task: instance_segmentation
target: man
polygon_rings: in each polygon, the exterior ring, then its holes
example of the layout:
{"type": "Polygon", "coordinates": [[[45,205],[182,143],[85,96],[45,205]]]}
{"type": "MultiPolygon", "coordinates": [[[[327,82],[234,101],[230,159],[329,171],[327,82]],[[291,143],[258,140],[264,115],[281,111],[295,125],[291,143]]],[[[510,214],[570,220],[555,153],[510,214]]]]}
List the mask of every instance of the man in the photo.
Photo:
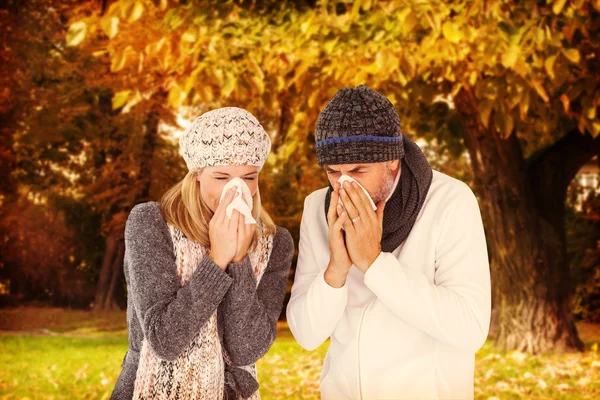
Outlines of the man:
{"type": "Polygon", "coordinates": [[[390,100],[363,85],[340,90],[320,114],[316,129],[317,162],[325,168],[331,187],[315,191],[306,198],[301,225],[298,263],[287,314],[290,329],[299,343],[310,351],[331,338],[321,377],[322,399],[464,399],[473,397],[474,355],[484,343],[488,333],[491,304],[489,265],[485,238],[478,202],[467,184],[432,169],[418,146],[401,133],[399,118],[390,100]],[[337,182],[341,175],[348,175],[365,188],[378,208],[374,211],[367,196],[358,185],[345,182],[342,188],[337,182]],[[344,206],[337,206],[339,198],[344,206]]]}

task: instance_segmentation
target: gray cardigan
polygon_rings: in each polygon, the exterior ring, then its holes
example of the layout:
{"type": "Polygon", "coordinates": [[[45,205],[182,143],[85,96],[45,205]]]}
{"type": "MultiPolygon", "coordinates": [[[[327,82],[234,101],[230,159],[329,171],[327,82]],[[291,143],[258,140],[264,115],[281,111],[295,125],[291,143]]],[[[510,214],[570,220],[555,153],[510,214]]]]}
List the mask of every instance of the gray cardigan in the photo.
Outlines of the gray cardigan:
{"type": "Polygon", "coordinates": [[[219,331],[222,343],[234,365],[225,367],[225,398],[248,397],[258,389],[258,383],[248,372],[235,366],[251,365],[265,355],[276,337],[276,323],[282,309],[294,247],[293,239],[286,229],[277,227],[269,262],[257,288],[248,255],[239,263],[230,263],[225,272],[208,257],[203,259],[186,286],[180,286],[176,268],[176,259],[169,229],[161,213],[158,201],[137,204],[131,211],[125,227],[125,244],[124,271],[128,289],[127,314],[129,346],[122,364],[122,370],[110,399],[132,399],[142,340],[144,336],[158,357],[165,360],[174,360],[182,353],[214,312],[218,311],[219,331]]]}

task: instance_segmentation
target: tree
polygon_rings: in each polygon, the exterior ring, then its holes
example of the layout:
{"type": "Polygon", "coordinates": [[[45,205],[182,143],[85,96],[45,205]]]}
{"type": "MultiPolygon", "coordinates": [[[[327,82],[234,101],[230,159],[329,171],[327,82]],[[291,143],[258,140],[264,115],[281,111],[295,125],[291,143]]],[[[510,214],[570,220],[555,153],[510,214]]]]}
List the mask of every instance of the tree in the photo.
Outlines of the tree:
{"type": "MultiPolygon", "coordinates": [[[[325,1],[308,8],[286,7],[289,3],[257,9],[232,2],[220,3],[205,1],[181,5],[162,2],[120,0],[112,4],[105,15],[89,14],[70,25],[71,38],[97,34],[110,36],[105,48],[114,73],[128,76],[128,83],[112,100],[119,105],[134,102],[149,88],[138,84],[146,78],[168,92],[168,103],[174,110],[182,104],[211,106],[233,104],[248,108],[273,129],[276,151],[269,165],[283,165],[285,158],[300,149],[312,152],[302,156],[309,169],[314,160],[314,149],[300,145],[310,141],[319,110],[339,88],[364,83],[383,92],[395,103],[408,130],[418,126],[423,110],[440,111],[430,116],[450,129],[437,129],[439,141],[456,143],[459,136],[470,154],[475,190],[479,197],[490,247],[498,346],[532,352],[582,349],[571,314],[571,296],[565,246],[564,207],[567,186],[581,164],[598,152],[600,125],[595,115],[600,100],[596,37],[599,2],[555,0],[548,4],[540,2],[499,3],[484,1],[429,2],[361,0],[351,4],[325,1]]],[[[93,36],[86,44],[96,43],[93,36]]]]}
{"type": "MultiPolygon", "coordinates": [[[[117,296],[124,286],[122,267],[124,245],[122,236],[127,213],[136,203],[156,197],[154,190],[162,191],[182,170],[176,162],[176,155],[170,139],[161,137],[158,122],[172,123],[171,113],[159,105],[165,102],[159,93],[148,99],[140,99],[125,112],[120,108],[113,108],[113,88],[118,88],[119,81],[109,73],[110,62],[92,49],[85,50],[66,46],[66,23],[76,6],[85,9],[102,9],[97,2],[60,2],[49,0],[30,0],[8,8],[3,15],[3,30],[9,46],[3,56],[9,61],[2,67],[7,70],[5,91],[7,108],[0,110],[8,115],[5,140],[6,148],[1,159],[10,166],[10,204],[3,208],[2,228],[8,230],[2,239],[14,249],[27,248],[27,241],[14,242],[14,232],[9,232],[10,223],[21,210],[38,210],[22,203],[32,196],[43,210],[34,212],[45,215],[49,221],[59,218],[70,226],[69,238],[74,242],[73,255],[76,269],[93,281],[98,280],[96,295],[79,299],[79,303],[93,303],[96,309],[117,308],[117,296]],[[98,246],[98,240],[104,240],[104,246],[98,246]],[[154,154],[160,154],[160,159],[154,160],[154,154]]],[[[22,258],[13,257],[11,267],[15,274],[8,274],[14,279],[24,267],[18,263],[22,258]]],[[[45,269],[60,267],[61,260],[54,258],[45,269]]],[[[45,245],[52,248],[53,238],[49,237],[45,245]]]]}

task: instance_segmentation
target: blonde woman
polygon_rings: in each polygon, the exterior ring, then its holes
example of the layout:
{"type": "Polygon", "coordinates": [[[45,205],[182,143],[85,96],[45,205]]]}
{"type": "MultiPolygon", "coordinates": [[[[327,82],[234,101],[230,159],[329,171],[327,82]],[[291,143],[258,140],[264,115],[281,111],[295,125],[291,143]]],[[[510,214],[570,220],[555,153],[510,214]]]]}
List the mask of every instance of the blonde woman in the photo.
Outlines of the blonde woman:
{"type": "Polygon", "coordinates": [[[159,202],[138,203],[131,211],[125,229],[125,249],[124,270],[127,283],[129,346],[111,399],[260,399],[254,363],[268,351],[276,336],[276,322],[282,309],[294,246],[289,231],[275,225],[261,205],[258,183],[259,173],[270,150],[270,139],[255,117],[244,109],[228,107],[207,112],[198,118],[180,139],[180,149],[189,171],[185,178],[170,189],[159,202]]]}

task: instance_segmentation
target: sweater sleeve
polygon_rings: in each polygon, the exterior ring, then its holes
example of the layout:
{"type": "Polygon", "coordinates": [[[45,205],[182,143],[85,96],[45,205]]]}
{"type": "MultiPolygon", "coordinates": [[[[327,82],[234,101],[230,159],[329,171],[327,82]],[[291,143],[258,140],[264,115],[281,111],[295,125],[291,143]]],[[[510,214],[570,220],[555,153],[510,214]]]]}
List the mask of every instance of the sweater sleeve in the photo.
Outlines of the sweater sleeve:
{"type": "Polygon", "coordinates": [[[240,366],[253,364],[267,352],[275,339],[277,332],[276,323],[281,312],[294,250],[293,238],[285,228],[277,227],[277,231],[273,239],[273,246],[268,264],[257,287],[250,260],[247,255],[240,263],[230,263],[227,270],[233,281],[219,309],[219,319],[223,326],[223,343],[233,365],[240,366]]]}
{"type": "Polygon", "coordinates": [[[182,353],[215,311],[233,280],[208,257],[203,258],[188,283],[180,287],[173,245],[168,227],[160,213],[158,203],[142,203],[133,208],[128,218],[125,229],[125,256],[127,260],[129,277],[128,294],[132,299],[137,317],[150,346],[160,359],[173,360],[182,353]]]}
{"type": "Polygon", "coordinates": [[[451,202],[443,224],[436,248],[434,282],[430,283],[421,272],[405,264],[390,253],[382,252],[365,274],[365,283],[387,307],[404,320],[440,341],[450,345],[476,352],[484,343],[488,334],[491,310],[491,296],[489,264],[485,236],[478,203],[472,191],[466,186],[451,202]]]}
{"type": "Polygon", "coordinates": [[[298,343],[307,350],[314,350],[329,338],[334,331],[345,310],[348,298],[348,288],[346,284],[340,288],[333,288],[324,280],[324,272],[327,265],[318,265],[308,232],[308,214],[313,207],[320,207],[320,204],[309,204],[313,199],[309,196],[306,200],[300,230],[299,252],[294,281],[290,300],[287,307],[287,318],[290,329],[298,343]]]}

